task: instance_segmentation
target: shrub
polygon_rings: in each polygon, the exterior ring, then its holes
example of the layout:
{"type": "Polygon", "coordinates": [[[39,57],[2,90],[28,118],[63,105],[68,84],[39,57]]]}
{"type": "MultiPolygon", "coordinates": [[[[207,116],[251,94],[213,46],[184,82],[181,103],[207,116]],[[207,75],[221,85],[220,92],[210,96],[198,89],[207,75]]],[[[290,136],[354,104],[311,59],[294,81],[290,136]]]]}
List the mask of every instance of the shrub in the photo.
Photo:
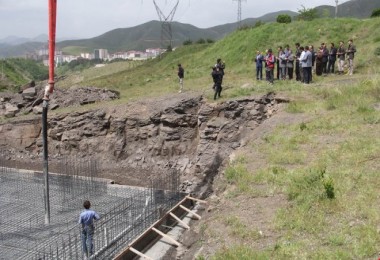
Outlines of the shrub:
{"type": "Polygon", "coordinates": [[[380,47],[377,47],[375,50],[375,55],[380,56],[380,47]]]}
{"type": "Polygon", "coordinates": [[[193,43],[192,40],[188,39],[189,40],[185,40],[183,43],[183,45],[191,45],[193,43]]]}
{"type": "Polygon", "coordinates": [[[284,23],[286,24],[291,23],[292,20],[290,16],[286,14],[280,14],[279,16],[278,14],[276,21],[279,23],[284,23]]]}
{"type": "Polygon", "coordinates": [[[258,20],[253,27],[256,28],[261,26],[265,24],[265,23],[260,20],[258,20]]]}
{"type": "Polygon", "coordinates": [[[372,18],[376,17],[380,17],[380,8],[376,8],[378,9],[374,9],[370,17],[372,18]]]}
{"type": "Polygon", "coordinates": [[[196,43],[199,44],[205,44],[206,42],[206,40],[202,38],[199,39],[199,41],[198,39],[196,43]]]}

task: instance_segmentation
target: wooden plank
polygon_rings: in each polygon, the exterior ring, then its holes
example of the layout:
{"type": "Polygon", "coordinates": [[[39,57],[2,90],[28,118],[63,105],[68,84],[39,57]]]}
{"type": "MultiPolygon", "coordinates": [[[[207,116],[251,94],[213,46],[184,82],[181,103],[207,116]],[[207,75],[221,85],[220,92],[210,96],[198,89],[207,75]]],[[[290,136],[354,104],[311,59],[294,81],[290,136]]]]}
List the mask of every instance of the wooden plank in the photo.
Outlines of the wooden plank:
{"type": "Polygon", "coordinates": [[[169,213],[170,212],[179,207],[179,205],[183,204],[187,199],[185,196],[181,201],[176,204],[166,215],[159,220],[158,220],[154,223],[144,232],[139,236],[132,241],[125,249],[121,250],[121,252],[113,259],[117,260],[121,260],[123,256],[130,248],[133,245],[145,237],[147,233],[151,232],[152,228],[159,225],[162,222],[164,218],[166,218],[169,213]]]}
{"type": "Polygon", "coordinates": [[[208,202],[204,200],[199,199],[188,196],[186,196],[187,199],[195,201],[201,203],[207,204],[208,202]]]}
{"type": "Polygon", "coordinates": [[[201,216],[190,210],[182,205],[179,205],[179,207],[186,211],[194,216],[199,220],[201,219],[201,216]]]}
{"type": "Polygon", "coordinates": [[[169,236],[165,234],[157,229],[153,227],[152,230],[156,232],[156,233],[160,235],[171,242],[174,245],[178,247],[179,245],[180,247],[180,243],[175,240],[169,236]]]}
{"type": "Polygon", "coordinates": [[[190,229],[190,226],[189,226],[180,219],[174,214],[171,212],[169,213],[171,217],[172,217],[184,227],[187,229],[190,229]]]}
{"type": "Polygon", "coordinates": [[[143,258],[143,259],[152,260],[153,260],[153,259],[140,252],[132,247],[128,247],[130,248],[128,249],[137,255],[143,258]]]}

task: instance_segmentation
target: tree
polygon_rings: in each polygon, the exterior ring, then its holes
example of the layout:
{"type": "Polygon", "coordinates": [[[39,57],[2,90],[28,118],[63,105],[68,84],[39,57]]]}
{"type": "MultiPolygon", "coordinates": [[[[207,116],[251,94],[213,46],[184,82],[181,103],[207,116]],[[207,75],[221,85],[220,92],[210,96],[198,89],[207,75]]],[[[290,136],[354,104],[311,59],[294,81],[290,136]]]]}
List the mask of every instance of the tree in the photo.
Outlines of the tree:
{"type": "Polygon", "coordinates": [[[315,19],[319,17],[317,9],[313,8],[306,8],[305,6],[301,5],[302,7],[303,8],[298,10],[299,15],[297,17],[298,20],[306,21],[310,21],[315,19]]]}
{"type": "Polygon", "coordinates": [[[192,40],[188,39],[189,40],[185,40],[183,43],[183,45],[191,45],[193,43],[192,40]]]}
{"type": "Polygon", "coordinates": [[[201,38],[199,40],[198,39],[196,43],[199,44],[205,44],[206,43],[205,39],[201,38]]]}
{"type": "Polygon", "coordinates": [[[378,17],[380,17],[380,8],[376,8],[378,9],[374,9],[371,15],[371,18],[378,17]]]}
{"type": "Polygon", "coordinates": [[[286,24],[291,23],[291,16],[290,16],[287,14],[280,14],[279,16],[278,14],[276,21],[279,23],[284,23],[286,24]]]}
{"type": "Polygon", "coordinates": [[[265,24],[265,23],[260,20],[259,20],[254,24],[253,28],[256,28],[261,26],[265,24]]]}

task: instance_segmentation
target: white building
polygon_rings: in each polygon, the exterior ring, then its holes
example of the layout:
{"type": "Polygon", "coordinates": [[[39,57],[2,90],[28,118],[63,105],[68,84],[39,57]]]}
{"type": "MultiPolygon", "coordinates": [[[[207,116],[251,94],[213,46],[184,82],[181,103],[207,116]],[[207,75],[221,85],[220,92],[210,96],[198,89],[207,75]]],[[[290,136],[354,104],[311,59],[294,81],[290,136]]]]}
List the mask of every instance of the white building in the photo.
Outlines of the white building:
{"type": "Polygon", "coordinates": [[[106,49],[95,49],[94,52],[94,58],[97,59],[101,59],[105,60],[110,58],[109,57],[108,50],[106,49]]]}

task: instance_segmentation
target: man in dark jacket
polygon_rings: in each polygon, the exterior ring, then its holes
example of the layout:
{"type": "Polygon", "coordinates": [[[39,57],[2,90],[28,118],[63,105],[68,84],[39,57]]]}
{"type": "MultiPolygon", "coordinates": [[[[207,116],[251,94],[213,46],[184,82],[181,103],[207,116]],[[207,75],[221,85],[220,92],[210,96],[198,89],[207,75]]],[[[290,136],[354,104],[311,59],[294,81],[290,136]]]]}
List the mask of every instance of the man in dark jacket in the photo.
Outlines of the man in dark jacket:
{"type": "Polygon", "coordinates": [[[215,67],[219,68],[219,71],[221,72],[222,78],[222,82],[223,80],[223,78],[225,74],[224,69],[225,71],[225,64],[222,60],[221,58],[218,58],[216,63],[215,66],[215,67]]]}
{"type": "Polygon", "coordinates": [[[257,50],[256,58],[255,56],[256,68],[256,79],[258,80],[262,80],[262,72],[264,57],[259,50],[258,52],[257,50]]]}
{"type": "Polygon", "coordinates": [[[213,79],[214,84],[213,88],[215,92],[214,95],[214,99],[215,101],[218,96],[220,99],[222,88],[222,80],[223,76],[221,71],[219,67],[218,66],[214,66],[211,75],[213,79]]]}
{"type": "Polygon", "coordinates": [[[337,47],[336,49],[334,43],[331,43],[331,47],[329,53],[329,57],[328,64],[327,73],[333,73],[335,72],[334,67],[335,69],[335,65],[337,54],[337,47]]]}
{"type": "Polygon", "coordinates": [[[353,40],[351,38],[348,42],[349,45],[348,46],[346,51],[348,63],[348,73],[349,75],[353,75],[354,66],[353,59],[354,61],[354,57],[356,50],[356,48],[353,44],[353,40]]]}
{"type": "Polygon", "coordinates": [[[325,43],[323,43],[321,44],[322,52],[322,72],[325,74],[327,74],[327,66],[329,54],[329,50],[327,48],[325,43]]]}

